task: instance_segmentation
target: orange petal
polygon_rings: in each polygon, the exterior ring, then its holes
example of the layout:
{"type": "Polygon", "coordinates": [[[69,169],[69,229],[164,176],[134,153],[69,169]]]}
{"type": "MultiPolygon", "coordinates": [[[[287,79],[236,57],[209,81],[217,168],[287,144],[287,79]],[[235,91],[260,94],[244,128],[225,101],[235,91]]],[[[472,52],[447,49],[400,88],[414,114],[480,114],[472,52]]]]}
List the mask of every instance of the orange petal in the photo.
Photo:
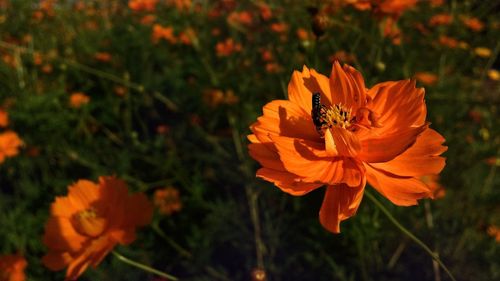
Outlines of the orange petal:
{"type": "Polygon", "coordinates": [[[310,140],[320,140],[320,135],[316,132],[310,113],[305,111],[299,106],[289,101],[283,100],[275,100],[270,102],[263,107],[263,116],[259,117],[256,125],[252,127],[252,130],[263,130],[270,134],[310,140]]]}
{"type": "Polygon", "coordinates": [[[301,182],[299,176],[290,173],[285,171],[280,171],[267,168],[262,168],[257,171],[257,176],[265,180],[272,182],[283,191],[292,195],[296,196],[300,196],[305,194],[321,186],[321,183],[309,183],[301,182]]]}
{"type": "Polygon", "coordinates": [[[418,126],[425,124],[426,112],[427,114],[424,98],[425,93],[424,88],[415,88],[415,81],[409,80],[402,80],[398,81],[392,81],[381,83],[376,85],[368,91],[368,95],[373,99],[368,107],[370,109],[378,115],[378,122],[384,126],[376,130],[379,135],[388,134],[399,130],[403,127],[418,126]]]}
{"type": "Polygon", "coordinates": [[[254,159],[260,163],[263,167],[270,168],[276,170],[285,170],[283,165],[279,157],[279,154],[274,150],[269,149],[268,145],[260,143],[252,143],[248,145],[249,155],[254,159]]]}
{"type": "Polygon", "coordinates": [[[88,180],[80,180],[73,184],[74,185],[69,186],[68,197],[74,207],[78,210],[84,210],[86,209],[99,199],[99,188],[97,184],[88,180]]]}
{"type": "Polygon", "coordinates": [[[64,269],[73,259],[69,253],[65,252],[50,252],[48,253],[42,257],[42,263],[48,268],[53,271],[58,271],[64,269]]]}
{"type": "Polygon", "coordinates": [[[340,222],[354,215],[356,212],[363,196],[364,185],[357,187],[350,187],[343,185],[328,186],[323,201],[319,215],[321,224],[329,231],[335,233],[340,233],[340,222]]]}
{"type": "Polygon", "coordinates": [[[326,153],[326,151],[315,148],[315,143],[304,141],[300,141],[296,139],[276,136],[271,137],[274,142],[284,166],[286,170],[301,177],[304,182],[330,184],[336,184],[340,183],[343,177],[342,160],[341,158],[329,157],[326,153]]]}
{"type": "Polygon", "coordinates": [[[122,180],[115,177],[99,177],[99,184],[101,188],[101,193],[102,201],[106,202],[106,206],[112,206],[107,208],[107,212],[105,216],[107,217],[110,224],[108,227],[111,228],[118,227],[122,226],[127,219],[126,216],[126,203],[128,195],[128,191],[126,183],[122,180]]]}
{"type": "Polygon", "coordinates": [[[90,264],[95,263],[95,256],[100,257],[102,252],[107,250],[114,243],[110,242],[107,236],[103,236],[99,238],[94,240],[93,240],[89,246],[84,249],[69,265],[67,269],[66,276],[66,280],[76,280],[87,268],[90,264]]]}
{"type": "Polygon", "coordinates": [[[147,225],[151,222],[153,213],[153,207],[151,203],[146,196],[142,193],[137,193],[128,197],[125,204],[127,212],[126,218],[127,217],[125,225],[130,226],[143,226],[147,225]]]}
{"type": "Polygon", "coordinates": [[[341,156],[351,157],[355,157],[361,149],[361,145],[357,136],[353,133],[345,129],[337,127],[330,128],[335,144],[336,148],[338,152],[341,156]]]}
{"type": "Polygon", "coordinates": [[[51,216],[70,218],[81,210],[82,209],[79,210],[73,205],[71,200],[67,197],[56,197],[55,202],[51,204],[51,216]]]}
{"type": "Polygon", "coordinates": [[[325,140],[325,149],[328,155],[331,156],[339,156],[339,152],[337,149],[333,135],[331,130],[329,129],[328,128],[325,132],[324,138],[325,140]]]}
{"type": "Polygon", "coordinates": [[[43,239],[43,243],[52,251],[64,251],[75,252],[79,250],[84,242],[88,241],[88,238],[77,233],[72,224],[70,220],[66,218],[50,217],[45,226],[45,231],[43,239]]]}
{"type": "Polygon", "coordinates": [[[358,154],[358,158],[367,163],[386,162],[395,158],[400,155],[415,143],[416,139],[423,131],[427,129],[427,125],[419,127],[408,127],[399,131],[395,131],[390,134],[378,136],[371,136],[374,138],[365,139],[361,140],[361,150],[358,154]]]}
{"type": "Polygon", "coordinates": [[[417,137],[415,144],[394,159],[387,162],[369,164],[373,167],[396,175],[416,177],[435,174],[439,174],[445,165],[445,158],[438,156],[442,153],[447,150],[447,147],[442,145],[445,140],[440,134],[433,130],[428,128],[421,135],[417,137]]]}
{"type": "Polygon", "coordinates": [[[366,90],[363,78],[360,73],[353,68],[347,65],[346,64],[343,68],[337,60],[333,64],[329,82],[331,94],[331,100],[333,104],[340,104],[348,109],[352,109],[354,113],[360,107],[366,103],[366,90]]]}
{"type": "Polygon", "coordinates": [[[304,65],[302,72],[294,71],[291,79],[288,85],[288,97],[290,101],[298,105],[306,112],[310,114],[312,107],[312,93],[320,93],[322,98],[323,98],[322,103],[326,105],[331,105],[330,96],[330,89],[328,77],[318,73],[312,69],[310,70],[304,65]]]}
{"type": "Polygon", "coordinates": [[[396,205],[405,206],[416,205],[419,199],[432,197],[432,192],[429,187],[420,180],[412,177],[400,177],[372,167],[368,164],[365,164],[366,170],[367,181],[379,192],[396,205]]]}

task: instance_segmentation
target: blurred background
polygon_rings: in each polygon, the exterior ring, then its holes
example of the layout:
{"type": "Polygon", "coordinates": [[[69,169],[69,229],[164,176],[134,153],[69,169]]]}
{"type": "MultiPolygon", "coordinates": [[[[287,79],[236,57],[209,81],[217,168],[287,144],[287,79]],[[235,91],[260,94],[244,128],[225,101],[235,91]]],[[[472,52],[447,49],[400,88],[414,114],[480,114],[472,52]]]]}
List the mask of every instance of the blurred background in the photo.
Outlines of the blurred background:
{"type": "MultiPolygon", "coordinates": [[[[437,200],[422,200],[417,207],[397,207],[381,196],[376,196],[402,224],[437,253],[458,280],[500,280],[500,180],[498,176],[500,163],[500,1],[333,0],[329,1],[265,0],[93,0],[0,0],[0,255],[19,253],[27,259],[27,280],[64,280],[64,272],[50,272],[39,260],[47,251],[41,240],[52,200],[67,193],[67,186],[82,178],[95,181],[101,175],[115,175],[127,182],[131,191],[146,193],[156,207],[153,224],[138,231],[138,239],[129,246],[116,249],[124,255],[187,280],[262,280],[260,268],[269,280],[451,280],[433,262],[430,256],[398,230],[370,200],[363,200],[356,216],[342,223],[342,234],[334,235],[322,228],[317,217],[324,193],[321,188],[301,197],[293,197],[254,176],[259,164],[247,155],[249,127],[262,113],[262,106],[273,99],[286,99],[290,74],[306,65],[328,76],[334,59],[352,65],[363,74],[368,88],[379,82],[412,78],[425,88],[429,122],[447,139],[447,165],[439,178],[427,179],[441,188],[437,200]]],[[[79,280],[161,280],[108,256],[96,269],[87,270],[79,280]]]]}

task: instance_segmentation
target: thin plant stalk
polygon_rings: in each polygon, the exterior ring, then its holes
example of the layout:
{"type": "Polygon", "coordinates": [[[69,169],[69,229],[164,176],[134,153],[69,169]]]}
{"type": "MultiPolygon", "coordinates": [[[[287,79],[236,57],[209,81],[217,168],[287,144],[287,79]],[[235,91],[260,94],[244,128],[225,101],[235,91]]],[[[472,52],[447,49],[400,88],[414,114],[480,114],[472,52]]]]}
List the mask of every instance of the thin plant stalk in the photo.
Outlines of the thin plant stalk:
{"type": "Polygon", "coordinates": [[[367,190],[365,190],[365,195],[379,208],[396,227],[407,236],[427,252],[439,265],[447,274],[451,280],[456,281],[455,277],[452,274],[449,270],[440,259],[426,244],[416,237],[413,233],[403,226],[377,198],[367,190]]]}
{"type": "Polygon", "coordinates": [[[132,260],[120,254],[115,251],[112,251],[112,254],[116,257],[121,261],[129,265],[133,266],[150,273],[166,278],[169,280],[171,280],[175,281],[180,280],[176,277],[171,275],[153,268],[149,266],[143,264],[132,260]]]}

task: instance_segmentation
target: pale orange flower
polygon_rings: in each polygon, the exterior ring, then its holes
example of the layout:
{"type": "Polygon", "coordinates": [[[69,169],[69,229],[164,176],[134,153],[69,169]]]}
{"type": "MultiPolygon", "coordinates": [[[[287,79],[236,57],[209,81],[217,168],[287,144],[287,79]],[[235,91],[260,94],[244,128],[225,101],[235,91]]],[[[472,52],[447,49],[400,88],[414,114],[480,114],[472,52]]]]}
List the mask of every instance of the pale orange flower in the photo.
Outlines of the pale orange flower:
{"type": "Polygon", "coordinates": [[[7,158],[15,156],[19,153],[19,150],[23,143],[22,141],[16,133],[12,131],[5,131],[7,132],[0,133],[0,163],[2,163],[6,160],[4,159],[7,158]]]}
{"type": "Polygon", "coordinates": [[[488,227],[487,231],[488,235],[494,238],[495,238],[496,242],[500,242],[500,228],[496,226],[492,225],[488,227]]]}
{"type": "Polygon", "coordinates": [[[9,123],[8,113],[5,110],[1,109],[0,110],[0,127],[7,127],[9,123]]]}
{"type": "Polygon", "coordinates": [[[273,183],[283,191],[293,195],[303,195],[322,186],[326,186],[326,192],[319,215],[321,224],[330,231],[336,233],[340,232],[340,222],[354,215],[362,199],[366,181],[395,204],[401,206],[415,205],[421,198],[433,198],[434,190],[421,181],[420,177],[437,174],[444,168],[445,158],[438,156],[448,149],[442,145],[444,138],[430,127],[426,119],[426,106],[424,100],[424,89],[415,87],[415,81],[409,80],[384,82],[367,89],[361,74],[352,67],[335,62],[329,78],[304,66],[302,72],[295,71],[288,86],[288,100],[275,100],[263,107],[263,114],[251,127],[249,154],[263,166],[257,172],[257,176],[273,183]]]}
{"type": "Polygon", "coordinates": [[[70,102],[70,106],[74,108],[80,108],[81,106],[86,104],[89,103],[90,99],[90,97],[85,94],[81,92],[75,92],[71,94],[69,104],[70,102]]]}
{"type": "Polygon", "coordinates": [[[490,57],[492,53],[491,49],[484,47],[478,47],[474,48],[474,53],[478,56],[484,58],[488,58],[490,57]]]}
{"type": "Polygon", "coordinates": [[[218,42],[215,47],[217,56],[229,56],[235,52],[238,52],[242,50],[242,45],[239,43],[235,43],[233,39],[229,38],[222,42],[218,42]]]}
{"type": "Polygon", "coordinates": [[[489,79],[496,81],[500,81],[500,71],[499,71],[495,69],[489,69],[487,72],[487,77],[488,75],[489,79]]]}
{"type": "Polygon", "coordinates": [[[129,195],[126,183],[114,177],[100,177],[98,183],[86,180],[80,180],[69,187],[67,196],[57,197],[51,206],[51,215],[46,224],[43,242],[50,250],[42,259],[43,264],[51,270],[58,271],[67,267],[66,280],[76,280],[89,266],[96,267],[117,244],[127,245],[134,241],[136,237],[135,231],[137,227],[149,224],[152,217],[152,206],[144,194],[140,193],[129,195]]]}
{"type": "Polygon", "coordinates": [[[283,33],[287,31],[288,27],[288,25],[284,23],[272,23],[270,27],[272,31],[276,32],[277,33],[283,33]]]}
{"type": "Polygon", "coordinates": [[[155,10],[156,9],[156,5],[158,1],[159,0],[130,0],[128,3],[129,8],[134,11],[146,11],[151,12],[155,10]]]}
{"type": "Polygon", "coordinates": [[[159,24],[155,24],[153,25],[152,38],[152,42],[156,44],[157,43],[162,39],[164,39],[173,44],[177,42],[177,40],[174,35],[174,31],[172,27],[168,26],[164,27],[159,24]]]}
{"type": "Polygon", "coordinates": [[[27,266],[27,262],[25,258],[19,255],[5,255],[0,257],[0,281],[22,281],[26,280],[25,272],[24,271],[27,266]]]}
{"type": "Polygon", "coordinates": [[[180,211],[182,207],[182,203],[179,197],[179,192],[176,188],[170,187],[166,187],[168,188],[159,189],[155,191],[154,196],[154,204],[158,209],[160,214],[171,215],[172,213],[180,211]]]}
{"type": "Polygon", "coordinates": [[[441,35],[439,38],[439,44],[443,45],[443,46],[451,48],[455,48],[458,47],[459,43],[459,41],[451,37],[445,36],[446,35],[441,35]]]}
{"type": "Polygon", "coordinates": [[[442,14],[437,14],[430,18],[429,23],[430,26],[434,26],[447,25],[451,24],[453,21],[453,16],[449,14],[444,13],[442,14]]]}
{"type": "Polygon", "coordinates": [[[478,18],[472,17],[463,16],[460,18],[466,27],[475,32],[479,32],[483,30],[484,28],[484,23],[479,20],[478,18]]]}
{"type": "Polygon", "coordinates": [[[227,20],[230,25],[237,25],[235,26],[241,25],[248,26],[252,24],[253,22],[253,18],[251,13],[247,11],[243,11],[239,12],[233,12],[228,16],[227,20]]]}
{"type": "Polygon", "coordinates": [[[426,85],[433,85],[437,82],[438,78],[437,75],[434,74],[429,72],[417,72],[416,74],[415,72],[414,78],[418,81],[426,85]]]}
{"type": "Polygon", "coordinates": [[[376,14],[386,15],[397,18],[405,11],[415,6],[418,0],[346,0],[346,4],[352,5],[359,10],[374,10],[376,14]]]}
{"type": "Polygon", "coordinates": [[[112,57],[110,53],[106,52],[98,52],[94,54],[94,58],[98,61],[103,62],[110,62],[112,59],[112,57]]]}
{"type": "Polygon", "coordinates": [[[310,37],[310,33],[303,28],[298,28],[296,32],[296,34],[299,39],[299,40],[304,41],[309,40],[311,36],[310,37]]]}
{"type": "Polygon", "coordinates": [[[208,89],[203,92],[203,99],[205,103],[211,107],[216,107],[223,104],[232,105],[236,104],[239,100],[239,99],[234,93],[232,90],[228,90],[224,92],[222,90],[214,89],[208,89]]]}

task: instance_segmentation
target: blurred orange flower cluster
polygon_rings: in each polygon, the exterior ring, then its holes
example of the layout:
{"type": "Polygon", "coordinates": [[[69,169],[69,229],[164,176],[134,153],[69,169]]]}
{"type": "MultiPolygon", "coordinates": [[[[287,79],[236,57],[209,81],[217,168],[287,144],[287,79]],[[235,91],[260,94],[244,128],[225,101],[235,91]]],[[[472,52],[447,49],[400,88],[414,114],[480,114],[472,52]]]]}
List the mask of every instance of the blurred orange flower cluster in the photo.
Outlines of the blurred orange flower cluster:
{"type": "Polygon", "coordinates": [[[224,41],[220,42],[217,43],[215,48],[217,56],[224,57],[229,56],[234,53],[236,52],[240,52],[242,50],[242,46],[240,43],[236,43],[232,38],[229,38],[224,41]]]}
{"type": "Polygon", "coordinates": [[[130,0],[128,3],[128,5],[131,10],[139,12],[142,11],[152,12],[153,11],[156,9],[156,5],[158,2],[158,0],[130,0]]]}

